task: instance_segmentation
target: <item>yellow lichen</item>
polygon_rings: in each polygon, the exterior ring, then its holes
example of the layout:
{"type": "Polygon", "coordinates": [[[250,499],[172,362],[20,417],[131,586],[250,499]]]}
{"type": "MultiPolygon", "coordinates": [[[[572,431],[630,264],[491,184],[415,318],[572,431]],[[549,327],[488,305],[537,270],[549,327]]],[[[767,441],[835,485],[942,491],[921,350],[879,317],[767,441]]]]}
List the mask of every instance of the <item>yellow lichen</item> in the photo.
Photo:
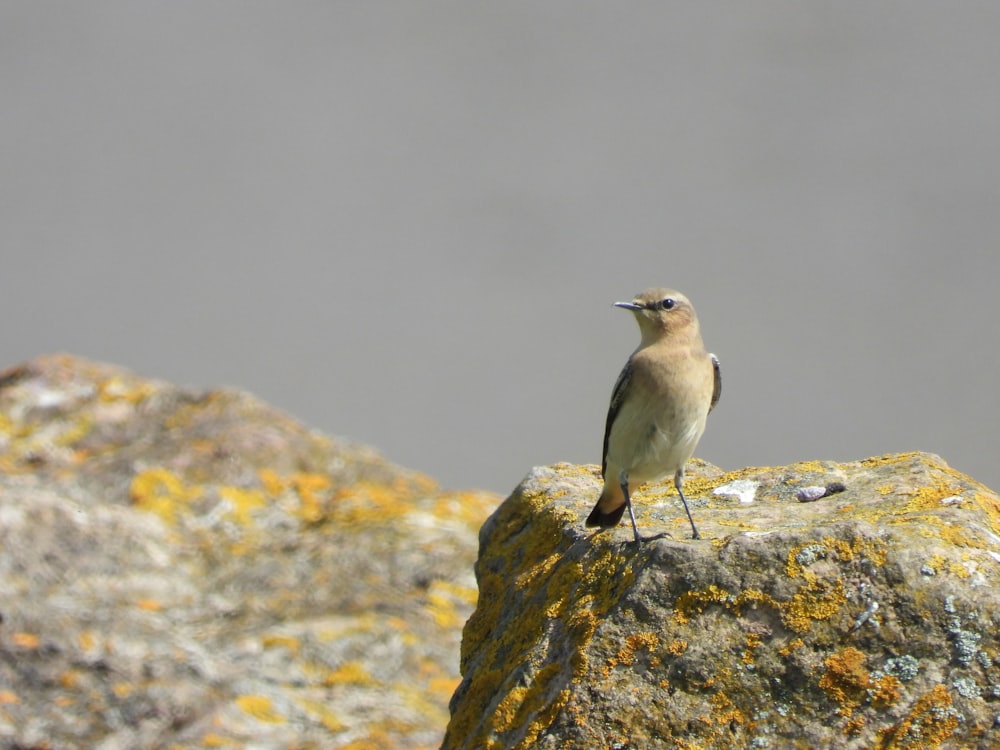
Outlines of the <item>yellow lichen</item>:
{"type": "Polygon", "coordinates": [[[722,605],[731,608],[737,607],[737,597],[716,585],[712,584],[701,590],[690,590],[681,594],[675,601],[673,617],[677,624],[687,624],[693,616],[701,614],[709,605],[714,604],[722,605]]]}
{"type": "Polygon", "coordinates": [[[120,376],[113,376],[98,383],[98,398],[104,402],[112,402],[123,401],[133,404],[139,403],[147,399],[155,393],[156,387],[152,382],[139,380],[127,382],[120,376]]]}
{"type": "Polygon", "coordinates": [[[273,498],[277,497],[283,493],[287,484],[277,472],[269,468],[265,468],[258,471],[258,477],[264,488],[265,492],[273,498]]]}
{"type": "Polygon", "coordinates": [[[191,502],[201,496],[202,490],[198,487],[188,487],[179,476],[164,468],[153,468],[144,471],[133,477],[130,487],[130,498],[136,507],[155,513],[171,524],[176,523],[178,511],[185,508],[191,502]]]}
{"type": "Polygon", "coordinates": [[[790,601],[778,606],[782,620],[789,629],[798,633],[808,633],[814,621],[828,619],[834,616],[847,601],[843,586],[840,581],[833,582],[815,581],[796,592],[790,601]]]}
{"type": "Polygon", "coordinates": [[[324,491],[324,482],[330,481],[322,475],[294,475],[292,479],[302,503],[300,515],[309,523],[332,521],[339,524],[366,525],[371,524],[382,525],[391,519],[401,517],[414,509],[414,489],[411,483],[404,479],[398,479],[388,484],[362,481],[331,491],[327,507],[319,493],[324,491]]]}
{"type": "Polygon", "coordinates": [[[457,678],[451,677],[439,676],[428,680],[427,687],[432,694],[436,695],[446,703],[460,684],[461,680],[457,678]]]}
{"type": "Polygon", "coordinates": [[[290,483],[294,488],[300,500],[299,515],[305,523],[316,523],[324,519],[326,512],[324,505],[325,498],[332,485],[331,478],[323,474],[307,473],[298,473],[290,476],[290,483]]]}
{"type": "Polygon", "coordinates": [[[202,736],[201,741],[202,746],[209,748],[232,747],[238,747],[241,743],[233,739],[228,738],[213,732],[208,732],[202,736]]]}
{"type": "Polygon", "coordinates": [[[266,505],[263,493],[258,490],[244,488],[233,486],[224,486],[219,488],[219,494],[226,504],[226,518],[234,522],[241,527],[246,527],[252,524],[254,511],[261,509],[266,505]]]}
{"type": "Polygon", "coordinates": [[[630,556],[622,555],[619,546],[609,544],[589,550],[585,558],[567,560],[563,537],[565,522],[542,494],[527,493],[505,504],[494,518],[495,532],[488,548],[481,551],[479,605],[464,629],[462,649],[463,670],[470,653],[478,656],[470,687],[449,724],[449,736],[473,739],[481,747],[510,747],[506,734],[522,727],[524,739],[514,745],[528,749],[564,708],[570,696],[569,690],[558,687],[583,674],[589,666],[584,651],[605,615],[634,580],[630,556]],[[569,660],[534,666],[552,629],[557,627],[572,650],[569,660]],[[510,540],[516,537],[519,576],[510,581],[500,572],[510,566],[504,557],[510,540]],[[494,631],[504,611],[514,608],[524,613],[499,632],[494,631]],[[483,715],[480,707],[493,704],[503,710],[483,715]],[[525,674],[537,670],[525,685],[525,674]],[[546,606],[526,605],[530,602],[546,602],[546,606]],[[523,665],[512,673],[509,664],[523,665]]]}
{"type": "Polygon", "coordinates": [[[868,468],[874,468],[909,461],[921,455],[920,452],[910,452],[895,454],[885,454],[868,458],[859,462],[861,466],[868,468]]]}
{"type": "Polygon", "coordinates": [[[679,624],[687,624],[693,616],[701,614],[709,605],[717,604],[737,615],[741,615],[743,607],[752,604],[762,604],[778,611],[786,627],[798,633],[805,633],[810,630],[813,621],[827,619],[833,616],[847,600],[841,583],[815,582],[802,588],[788,601],[782,603],[766,593],[756,590],[747,590],[734,595],[714,585],[699,591],[689,591],[679,596],[674,605],[674,621],[679,624]]]}
{"type": "Polygon", "coordinates": [[[359,662],[353,661],[349,661],[327,674],[323,681],[324,686],[343,685],[348,685],[365,686],[375,684],[375,680],[364,667],[359,662]]]}
{"type": "Polygon", "coordinates": [[[942,479],[936,479],[930,483],[906,493],[911,498],[901,505],[897,512],[910,513],[931,510],[937,510],[942,507],[941,500],[961,493],[962,487],[953,482],[942,479]]]}
{"type": "Polygon", "coordinates": [[[327,703],[319,700],[300,699],[297,704],[311,719],[319,721],[329,732],[336,733],[341,732],[348,728],[346,724],[342,721],[327,703]]]}
{"type": "Polygon", "coordinates": [[[659,647],[659,638],[656,633],[647,631],[634,634],[627,637],[625,642],[616,654],[608,659],[608,666],[612,668],[621,665],[628,666],[634,664],[637,650],[645,650],[650,653],[659,647]]]}
{"type": "Polygon", "coordinates": [[[268,697],[259,695],[242,695],[235,699],[236,706],[245,713],[253,717],[258,721],[264,723],[283,723],[286,719],[279,713],[275,709],[272,702],[268,697]]]}
{"type": "Polygon", "coordinates": [[[438,627],[450,629],[460,626],[464,620],[464,614],[457,611],[455,596],[436,580],[431,586],[426,594],[427,606],[428,611],[438,627]]]}
{"type": "Polygon", "coordinates": [[[292,636],[275,634],[264,636],[261,640],[261,645],[265,648],[285,648],[293,655],[297,655],[301,646],[301,642],[299,638],[292,636]]]}

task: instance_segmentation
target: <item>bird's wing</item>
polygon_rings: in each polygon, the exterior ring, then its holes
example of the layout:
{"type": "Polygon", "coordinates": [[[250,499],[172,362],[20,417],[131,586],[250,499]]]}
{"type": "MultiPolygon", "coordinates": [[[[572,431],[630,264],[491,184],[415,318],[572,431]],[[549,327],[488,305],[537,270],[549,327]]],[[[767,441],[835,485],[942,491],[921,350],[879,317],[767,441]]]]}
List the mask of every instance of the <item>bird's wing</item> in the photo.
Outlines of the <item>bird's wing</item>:
{"type": "Polygon", "coordinates": [[[607,416],[603,442],[602,461],[602,478],[605,474],[607,466],[607,457],[609,440],[612,426],[619,412],[633,372],[632,360],[630,357],[619,375],[613,389],[607,416]]]}
{"type": "Polygon", "coordinates": [[[720,364],[719,360],[714,354],[710,354],[714,372],[714,383],[712,396],[710,404],[709,412],[711,412],[719,401],[721,394],[722,382],[720,364]]]}

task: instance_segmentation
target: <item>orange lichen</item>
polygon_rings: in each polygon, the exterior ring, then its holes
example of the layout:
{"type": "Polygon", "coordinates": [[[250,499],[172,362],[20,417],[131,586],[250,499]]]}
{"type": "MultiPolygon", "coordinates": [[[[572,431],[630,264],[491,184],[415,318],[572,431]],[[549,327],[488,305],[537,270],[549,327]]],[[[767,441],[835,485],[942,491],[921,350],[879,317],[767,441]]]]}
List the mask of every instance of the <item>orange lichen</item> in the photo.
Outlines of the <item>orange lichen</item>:
{"type": "Polygon", "coordinates": [[[786,658],[796,650],[804,645],[804,642],[802,638],[795,638],[787,643],[785,646],[778,651],[779,655],[786,658]]]}
{"type": "Polygon", "coordinates": [[[871,679],[868,691],[868,695],[873,705],[877,708],[884,708],[894,704],[900,698],[902,684],[899,679],[891,675],[885,675],[875,679],[871,679]]]}
{"type": "Polygon", "coordinates": [[[666,652],[673,656],[680,656],[688,649],[688,642],[684,640],[676,639],[667,644],[666,652]]]}
{"type": "Polygon", "coordinates": [[[864,664],[865,654],[851,646],[825,659],[826,671],[819,681],[819,687],[824,690],[831,699],[840,705],[839,713],[849,717],[853,711],[853,707],[860,704],[864,698],[870,681],[870,675],[864,664]]]}
{"type": "Polygon", "coordinates": [[[32,633],[22,632],[14,632],[11,636],[11,641],[14,645],[24,649],[35,650],[41,645],[41,640],[38,635],[32,633]]]}
{"type": "Polygon", "coordinates": [[[848,735],[855,734],[861,731],[865,724],[865,718],[859,715],[847,718],[843,727],[843,733],[848,735]]]}
{"type": "Polygon", "coordinates": [[[728,726],[733,723],[742,724],[746,724],[746,718],[744,714],[736,705],[732,699],[723,692],[720,691],[713,694],[710,699],[713,709],[713,717],[715,724],[728,726]]]}
{"type": "Polygon", "coordinates": [[[743,662],[748,665],[752,664],[754,660],[754,650],[758,648],[762,642],[762,638],[759,633],[751,632],[745,635],[745,641],[746,647],[743,656],[743,662]]]}
{"type": "Polygon", "coordinates": [[[901,750],[913,748],[933,750],[940,747],[954,732],[960,721],[952,706],[952,700],[945,687],[939,684],[918,700],[905,718],[895,725],[879,733],[877,750],[901,750]]]}
{"type": "Polygon", "coordinates": [[[845,733],[853,733],[859,731],[864,722],[860,717],[854,717],[855,710],[864,703],[869,703],[876,708],[885,708],[892,705],[899,699],[901,692],[901,681],[892,675],[875,676],[865,667],[866,655],[854,647],[848,647],[828,657],[824,662],[826,669],[818,684],[838,706],[838,713],[849,721],[844,728],[845,733]]]}

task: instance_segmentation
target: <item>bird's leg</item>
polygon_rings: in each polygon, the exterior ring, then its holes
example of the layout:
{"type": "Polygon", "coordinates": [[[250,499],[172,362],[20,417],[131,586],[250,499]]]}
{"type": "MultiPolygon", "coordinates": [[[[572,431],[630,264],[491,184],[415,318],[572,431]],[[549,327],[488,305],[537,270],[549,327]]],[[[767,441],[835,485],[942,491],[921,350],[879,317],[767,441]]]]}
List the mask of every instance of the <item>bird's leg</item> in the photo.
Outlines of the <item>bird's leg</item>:
{"type": "Polygon", "coordinates": [[[680,497],[693,531],[693,539],[700,539],[700,536],[695,525],[684,495],[682,489],[684,472],[682,467],[675,474],[674,479],[674,483],[680,497]]]}
{"type": "Polygon", "coordinates": [[[623,470],[620,474],[619,478],[620,484],[625,500],[626,507],[630,518],[636,543],[642,542],[642,538],[639,534],[633,512],[629,489],[628,476],[627,472],[623,470]]]}

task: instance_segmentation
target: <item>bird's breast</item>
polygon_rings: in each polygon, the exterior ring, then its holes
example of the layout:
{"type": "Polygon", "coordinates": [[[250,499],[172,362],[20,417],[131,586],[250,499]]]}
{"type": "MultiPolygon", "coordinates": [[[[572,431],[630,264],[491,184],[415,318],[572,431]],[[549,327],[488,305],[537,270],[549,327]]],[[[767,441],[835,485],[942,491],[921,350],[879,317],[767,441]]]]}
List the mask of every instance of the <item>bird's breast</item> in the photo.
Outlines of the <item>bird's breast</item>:
{"type": "Polygon", "coordinates": [[[684,356],[633,360],[633,370],[629,396],[623,401],[609,435],[607,460],[608,464],[628,471],[630,478],[640,482],[648,481],[672,474],[682,467],[692,455],[704,430],[711,399],[712,371],[710,358],[705,354],[701,357],[684,356]]]}

